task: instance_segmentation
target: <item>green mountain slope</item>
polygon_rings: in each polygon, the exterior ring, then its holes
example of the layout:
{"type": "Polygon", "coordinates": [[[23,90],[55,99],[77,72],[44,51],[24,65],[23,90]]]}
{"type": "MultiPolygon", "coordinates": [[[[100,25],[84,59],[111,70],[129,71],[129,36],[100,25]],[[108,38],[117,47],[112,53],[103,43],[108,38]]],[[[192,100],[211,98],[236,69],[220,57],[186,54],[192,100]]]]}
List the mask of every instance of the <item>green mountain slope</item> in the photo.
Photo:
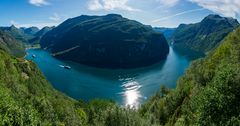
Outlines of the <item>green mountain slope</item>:
{"type": "Polygon", "coordinates": [[[124,18],[120,15],[112,14],[104,16],[80,16],[75,18],[69,19],[58,26],[43,36],[41,40],[41,44],[42,48],[48,49],[56,57],[61,59],[74,61],[80,63],[87,65],[99,67],[114,68],[124,68],[139,67],[149,65],[157,62],[163,59],[167,56],[169,49],[168,45],[164,36],[160,33],[155,32],[150,26],[147,26],[135,21],[124,18]]]}
{"type": "Polygon", "coordinates": [[[205,18],[199,23],[186,25],[187,24],[182,24],[178,27],[173,35],[172,40],[173,45],[176,47],[184,48],[188,48],[197,51],[206,53],[217,47],[222,40],[239,25],[238,21],[236,19],[230,18],[221,17],[218,15],[210,15],[205,18]]]}
{"type": "Polygon", "coordinates": [[[34,35],[40,30],[36,27],[31,27],[27,28],[19,28],[23,30],[24,34],[30,35],[34,35]]]}
{"type": "Polygon", "coordinates": [[[4,32],[0,31],[0,100],[0,125],[3,126],[27,126],[31,125],[36,126],[36,125],[43,126],[60,126],[64,125],[69,126],[84,126],[88,125],[93,126],[105,126],[103,125],[116,126],[128,125],[135,126],[149,126],[149,122],[142,118],[140,116],[135,110],[121,108],[111,101],[105,100],[94,100],[88,103],[86,103],[72,99],[55,90],[48,82],[42,74],[34,63],[21,58],[16,58],[10,55],[5,51],[9,51],[11,53],[15,52],[19,55],[20,53],[15,46],[19,43],[12,37],[4,32]]]}
{"type": "Polygon", "coordinates": [[[18,28],[13,25],[9,27],[0,27],[1,30],[13,36],[15,39],[24,43],[28,43],[29,40],[35,37],[33,36],[40,30],[36,27],[24,28],[18,28]]]}
{"type": "Polygon", "coordinates": [[[81,124],[81,115],[78,114],[75,105],[77,102],[65,96],[52,88],[37,68],[32,62],[21,59],[16,59],[10,56],[2,50],[0,50],[0,100],[0,125],[20,125],[24,126],[29,125],[46,125],[50,124],[57,125],[63,124],[75,126],[81,124]]]}
{"type": "Polygon", "coordinates": [[[88,103],[83,102],[74,100],[53,89],[38,69],[36,65],[30,61],[27,61],[23,59],[17,59],[11,56],[4,51],[0,49],[0,108],[0,125],[4,125],[25,126],[31,125],[35,126],[39,125],[40,126],[84,126],[124,126],[128,125],[135,126],[149,126],[150,122],[141,117],[135,110],[122,108],[116,105],[114,102],[106,100],[94,100],[88,103]]]}
{"type": "Polygon", "coordinates": [[[206,57],[196,61],[192,64],[183,77],[179,79],[176,89],[172,90],[162,87],[160,92],[155,95],[144,105],[137,110],[119,107],[114,102],[106,100],[94,100],[87,103],[72,99],[53,89],[38,69],[36,65],[30,61],[10,56],[6,51],[10,52],[16,49],[11,47],[11,43],[16,42],[10,35],[0,31],[0,102],[0,125],[14,125],[18,126],[35,125],[48,125],[87,126],[150,126],[165,125],[170,126],[175,125],[184,126],[195,125],[204,126],[208,125],[225,126],[240,125],[240,27],[228,35],[219,46],[206,57]]]}
{"type": "Polygon", "coordinates": [[[176,90],[170,91],[163,89],[159,94],[155,96],[141,109],[142,115],[148,116],[150,115],[154,117],[157,121],[159,123],[163,125],[198,125],[202,126],[209,125],[227,126],[238,125],[240,124],[240,60],[240,28],[239,28],[225,38],[223,43],[213,52],[208,56],[193,63],[182,78],[178,82],[176,90]]]}
{"type": "Polygon", "coordinates": [[[21,43],[21,42],[18,41],[10,35],[6,33],[1,30],[0,31],[0,49],[2,49],[15,56],[19,57],[23,57],[25,55],[25,51],[24,47],[21,43]]]}
{"type": "Polygon", "coordinates": [[[46,33],[50,31],[55,27],[49,27],[47,26],[43,28],[34,34],[36,35],[34,36],[42,36],[46,34],[46,33]]]}
{"type": "Polygon", "coordinates": [[[81,118],[82,117],[77,111],[81,110],[74,105],[78,102],[67,97],[52,88],[38,69],[36,65],[30,61],[25,60],[21,58],[17,58],[10,56],[7,52],[15,55],[19,55],[25,54],[24,49],[13,37],[6,33],[0,30],[0,81],[0,125],[14,125],[18,126],[35,125],[49,125],[47,124],[56,125],[65,124],[74,126],[79,125],[83,122],[81,118]]]}
{"type": "Polygon", "coordinates": [[[47,32],[51,31],[54,27],[47,27],[47,26],[43,28],[34,34],[35,37],[29,40],[29,43],[32,44],[39,44],[41,39],[47,32]]]}

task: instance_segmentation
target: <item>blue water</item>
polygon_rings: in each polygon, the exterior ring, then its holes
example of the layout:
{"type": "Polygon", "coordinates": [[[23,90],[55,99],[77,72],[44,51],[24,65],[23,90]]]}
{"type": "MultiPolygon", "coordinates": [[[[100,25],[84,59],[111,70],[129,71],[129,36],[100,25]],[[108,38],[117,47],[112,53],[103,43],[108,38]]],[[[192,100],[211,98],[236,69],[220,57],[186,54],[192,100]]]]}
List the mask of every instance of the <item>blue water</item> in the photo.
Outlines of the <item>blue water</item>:
{"type": "Polygon", "coordinates": [[[94,68],[86,66],[71,62],[61,61],[53,57],[47,52],[43,50],[39,49],[27,50],[28,54],[25,59],[32,60],[36,63],[43,73],[47,79],[53,86],[56,89],[75,99],[81,99],[87,101],[97,98],[111,99],[116,101],[120,105],[138,106],[151,96],[157,91],[158,91],[161,85],[165,85],[170,88],[175,88],[177,79],[183,74],[185,70],[189,65],[191,61],[200,56],[190,52],[180,53],[170,48],[170,52],[166,60],[152,66],[138,69],[124,70],[114,70],[94,68]],[[63,65],[67,65],[73,68],[69,70],[61,67],[63,65]],[[36,58],[32,58],[32,55],[36,55],[36,58]]]}

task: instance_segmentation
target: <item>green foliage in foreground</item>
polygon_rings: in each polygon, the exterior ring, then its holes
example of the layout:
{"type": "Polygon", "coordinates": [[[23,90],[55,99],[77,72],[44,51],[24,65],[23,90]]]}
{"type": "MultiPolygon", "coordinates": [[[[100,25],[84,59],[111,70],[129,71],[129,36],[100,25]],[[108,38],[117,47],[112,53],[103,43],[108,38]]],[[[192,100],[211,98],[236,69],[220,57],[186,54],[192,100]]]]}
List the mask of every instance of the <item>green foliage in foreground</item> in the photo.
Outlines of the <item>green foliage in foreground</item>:
{"type": "Polygon", "coordinates": [[[193,63],[184,76],[178,81],[177,87],[174,91],[167,92],[167,95],[156,95],[146,104],[140,110],[142,115],[146,116],[150,115],[154,117],[159,124],[164,125],[209,125],[223,126],[232,125],[240,125],[240,28],[239,28],[228,36],[224,41],[223,44],[207,57],[205,59],[201,59],[193,63]]]}
{"type": "Polygon", "coordinates": [[[141,117],[138,112],[134,109],[126,108],[122,108],[116,105],[114,102],[110,101],[96,99],[82,106],[85,106],[84,109],[86,112],[88,116],[88,118],[87,125],[94,126],[150,126],[151,124],[148,120],[141,117]]]}
{"type": "Polygon", "coordinates": [[[1,74],[0,83],[0,125],[47,125],[51,124],[56,125],[64,124],[69,125],[78,125],[82,123],[81,119],[82,117],[76,113],[77,109],[75,105],[77,102],[65,96],[53,89],[50,85],[45,79],[37,68],[32,62],[24,60],[19,60],[11,57],[3,51],[1,49],[0,54],[0,76],[1,74]]]}
{"type": "Polygon", "coordinates": [[[0,125],[18,125],[22,126],[35,125],[56,125],[77,126],[81,125],[100,126],[108,125],[109,126],[123,126],[127,125],[136,126],[149,126],[149,123],[141,118],[140,116],[135,110],[122,108],[116,105],[114,102],[106,100],[94,100],[88,103],[80,102],[74,100],[68,97],[53,89],[40,72],[37,68],[34,63],[21,59],[17,59],[8,55],[4,50],[0,50],[0,109],[0,125]]]}
{"type": "Polygon", "coordinates": [[[176,90],[170,90],[165,87],[161,88],[160,92],[155,95],[144,105],[138,110],[127,108],[123,108],[118,106],[112,101],[98,99],[88,102],[77,101],[70,98],[53,89],[33,63],[22,59],[17,59],[8,55],[5,51],[0,50],[0,119],[0,125],[15,125],[19,126],[38,125],[50,125],[83,126],[144,126],[163,125],[170,126],[175,125],[179,126],[196,125],[203,126],[208,125],[225,126],[240,125],[240,38],[240,28],[227,37],[221,46],[208,56],[193,63],[184,76],[178,82],[176,90]]]}

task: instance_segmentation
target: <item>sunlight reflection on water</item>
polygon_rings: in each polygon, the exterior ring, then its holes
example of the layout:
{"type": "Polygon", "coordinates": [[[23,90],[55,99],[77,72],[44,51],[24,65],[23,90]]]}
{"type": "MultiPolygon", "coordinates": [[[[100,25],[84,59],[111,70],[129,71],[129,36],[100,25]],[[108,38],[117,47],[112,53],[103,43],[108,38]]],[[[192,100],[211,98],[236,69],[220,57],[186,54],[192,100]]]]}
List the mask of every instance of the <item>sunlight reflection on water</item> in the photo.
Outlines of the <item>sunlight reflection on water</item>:
{"type": "Polygon", "coordinates": [[[143,87],[133,78],[125,78],[127,79],[122,80],[124,79],[120,80],[124,82],[123,83],[121,87],[125,88],[123,89],[125,90],[121,93],[124,97],[125,101],[125,106],[133,107],[137,108],[140,104],[140,98],[142,98],[142,96],[140,92],[140,88],[143,87]]]}

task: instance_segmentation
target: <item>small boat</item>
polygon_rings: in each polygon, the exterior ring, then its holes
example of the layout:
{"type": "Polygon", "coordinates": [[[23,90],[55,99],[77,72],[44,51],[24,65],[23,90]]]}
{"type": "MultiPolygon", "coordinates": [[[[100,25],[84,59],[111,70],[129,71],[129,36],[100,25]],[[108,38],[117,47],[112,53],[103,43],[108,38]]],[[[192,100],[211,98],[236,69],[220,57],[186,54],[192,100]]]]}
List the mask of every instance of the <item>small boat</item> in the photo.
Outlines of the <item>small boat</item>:
{"type": "Polygon", "coordinates": [[[60,65],[59,66],[59,67],[67,69],[71,69],[71,67],[70,66],[60,65]]]}
{"type": "Polygon", "coordinates": [[[71,69],[71,67],[69,66],[64,66],[65,69],[71,69]]]}
{"type": "Polygon", "coordinates": [[[64,65],[59,65],[59,67],[64,68],[64,65]]]}
{"type": "Polygon", "coordinates": [[[33,53],[32,58],[36,58],[36,54],[35,56],[33,53]]]}

